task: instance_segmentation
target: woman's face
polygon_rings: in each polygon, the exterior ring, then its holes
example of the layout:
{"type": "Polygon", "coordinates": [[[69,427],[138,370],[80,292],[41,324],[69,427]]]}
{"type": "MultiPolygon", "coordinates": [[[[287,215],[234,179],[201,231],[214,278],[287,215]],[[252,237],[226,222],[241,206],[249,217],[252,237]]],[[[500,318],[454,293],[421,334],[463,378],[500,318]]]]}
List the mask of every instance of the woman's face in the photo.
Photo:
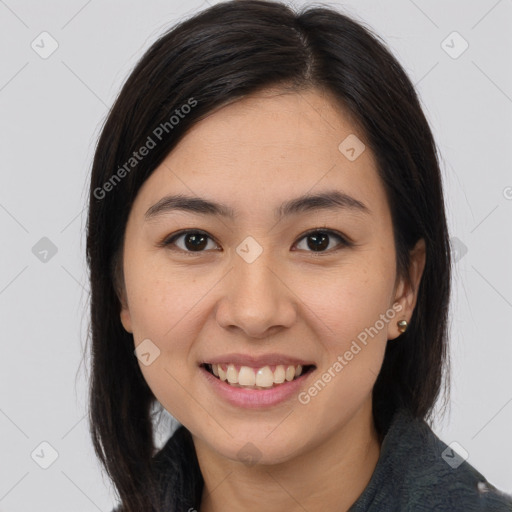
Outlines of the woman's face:
{"type": "MultiPolygon", "coordinates": [[[[387,341],[398,336],[397,321],[411,318],[416,298],[413,289],[396,277],[394,241],[390,211],[371,150],[363,147],[364,137],[330,98],[316,89],[298,94],[266,91],[221,108],[194,126],[143,185],[136,198],[126,228],[123,261],[126,294],[121,319],[125,328],[133,334],[141,371],[159,402],[213,452],[232,460],[253,459],[265,463],[284,462],[324,442],[347,425],[361,410],[370,411],[372,389],[382,363],[387,341]],[[258,389],[240,388],[211,375],[202,363],[221,363],[229,378],[262,384],[258,389]],[[293,380],[289,367],[301,363],[315,368],[293,380]],[[213,206],[164,198],[178,195],[217,205],[213,206]]],[[[417,260],[413,253],[413,279],[418,285],[424,263],[420,252],[417,260]]]]}

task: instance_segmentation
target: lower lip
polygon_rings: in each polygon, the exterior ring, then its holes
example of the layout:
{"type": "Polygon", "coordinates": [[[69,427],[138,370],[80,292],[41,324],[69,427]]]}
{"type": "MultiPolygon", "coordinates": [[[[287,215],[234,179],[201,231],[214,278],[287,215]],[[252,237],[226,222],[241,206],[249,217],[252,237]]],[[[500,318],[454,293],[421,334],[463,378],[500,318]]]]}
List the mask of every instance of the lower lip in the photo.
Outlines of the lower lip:
{"type": "Polygon", "coordinates": [[[298,395],[305,382],[314,371],[310,371],[291,381],[288,381],[273,388],[260,390],[235,387],[217,378],[201,366],[200,369],[202,374],[218,395],[232,405],[239,407],[259,409],[273,406],[286,401],[298,395]]]}

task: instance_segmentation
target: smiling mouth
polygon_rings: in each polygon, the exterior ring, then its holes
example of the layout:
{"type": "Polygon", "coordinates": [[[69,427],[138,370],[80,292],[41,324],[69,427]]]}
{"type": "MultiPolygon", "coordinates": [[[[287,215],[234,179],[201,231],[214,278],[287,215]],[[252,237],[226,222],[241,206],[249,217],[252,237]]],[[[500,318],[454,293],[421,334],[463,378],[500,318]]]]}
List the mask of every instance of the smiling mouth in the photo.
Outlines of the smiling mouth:
{"type": "Polygon", "coordinates": [[[258,368],[253,368],[248,366],[229,364],[215,364],[205,363],[200,366],[218,379],[233,387],[263,390],[277,387],[302,377],[312,372],[317,367],[314,365],[309,365],[305,366],[297,365],[279,365],[265,366],[258,368]]]}

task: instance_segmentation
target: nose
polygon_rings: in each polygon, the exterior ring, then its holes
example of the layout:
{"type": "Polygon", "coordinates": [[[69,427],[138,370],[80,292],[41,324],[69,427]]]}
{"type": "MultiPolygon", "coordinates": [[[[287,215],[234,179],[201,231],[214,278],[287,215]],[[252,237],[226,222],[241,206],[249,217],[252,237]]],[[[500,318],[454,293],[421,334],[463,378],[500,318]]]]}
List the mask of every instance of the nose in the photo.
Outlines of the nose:
{"type": "Polygon", "coordinates": [[[224,280],[224,289],[216,309],[216,319],[219,325],[225,329],[234,330],[238,329],[244,332],[247,337],[256,338],[264,338],[277,331],[292,326],[296,319],[297,311],[297,301],[291,287],[291,283],[287,283],[282,271],[268,259],[265,251],[254,261],[249,263],[239,256],[235,255],[233,267],[224,280]]]}

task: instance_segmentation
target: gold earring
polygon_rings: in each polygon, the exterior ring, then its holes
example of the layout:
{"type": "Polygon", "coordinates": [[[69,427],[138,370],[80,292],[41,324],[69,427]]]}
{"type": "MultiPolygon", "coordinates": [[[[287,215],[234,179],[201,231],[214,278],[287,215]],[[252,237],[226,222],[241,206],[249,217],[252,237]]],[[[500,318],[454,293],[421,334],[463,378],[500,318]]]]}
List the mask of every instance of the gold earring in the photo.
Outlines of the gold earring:
{"type": "Polygon", "coordinates": [[[408,324],[409,323],[405,320],[400,320],[402,321],[397,322],[398,330],[402,333],[403,333],[407,330],[408,324]]]}

